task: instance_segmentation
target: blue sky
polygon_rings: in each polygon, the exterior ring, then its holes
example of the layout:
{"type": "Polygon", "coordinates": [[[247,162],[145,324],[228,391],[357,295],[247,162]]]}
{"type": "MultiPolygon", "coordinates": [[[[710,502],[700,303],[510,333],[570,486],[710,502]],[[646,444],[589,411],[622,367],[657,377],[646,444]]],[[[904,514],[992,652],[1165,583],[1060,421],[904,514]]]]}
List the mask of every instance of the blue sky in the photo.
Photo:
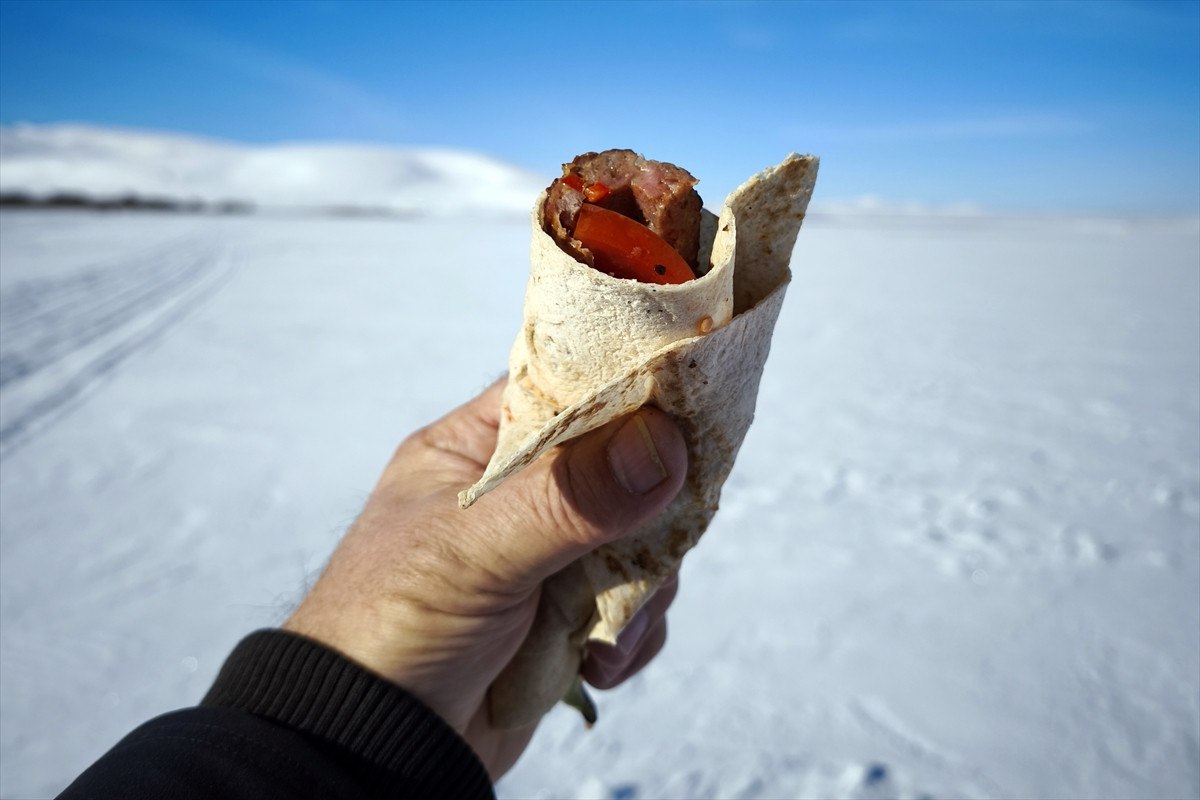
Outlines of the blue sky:
{"type": "Polygon", "coordinates": [[[0,123],[74,121],[171,130],[248,142],[323,140],[462,147],[485,152],[548,175],[577,152],[623,145],[686,166],[701,178],[701,193],[713,203],[745,176],[795,150],[823,156],[818,199],[848,200],[865,196],[938,206],[966,203],[1001,211],[1086,211],[1189,214],[1200,211],[1200,2],[796,3],[671,3],[64,2],[0,2],[0,123]]]}

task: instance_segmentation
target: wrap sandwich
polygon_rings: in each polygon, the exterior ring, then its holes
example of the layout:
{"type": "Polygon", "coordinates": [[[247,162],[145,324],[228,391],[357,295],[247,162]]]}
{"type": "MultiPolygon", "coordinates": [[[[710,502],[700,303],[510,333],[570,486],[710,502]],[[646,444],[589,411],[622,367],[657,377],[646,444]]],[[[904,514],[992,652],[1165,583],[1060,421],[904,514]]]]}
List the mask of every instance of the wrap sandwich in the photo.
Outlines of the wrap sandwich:
{"type": "Polygon", "coordinates": [[[819,160],[794,154],[735,189],[717,216],[702,208],[692,175],[674,165],[647,160],[627,149],[578,156],[537,200],[532,213],[531,269],[525,296],[523,326],[512,347],[495,453],[480,480],[458,496],[463,508],[555,447],[649,403],[674,416],[687,441],[689,465],[683,488],[663,513],[627,538],[599,548],[545,581],[534,625],[516,656],[495,681],[489,693],[492,725],[510,729],[533,723],[564,697],[593,721],[594,711],[577,677],[587,641],[614,643],[619,632],[656,589],[676,571],[685,553],[695,545],[717,510],[720,492],[753,417],[760,378],[790,273],[791,252],[813,190],[819,160]]]}

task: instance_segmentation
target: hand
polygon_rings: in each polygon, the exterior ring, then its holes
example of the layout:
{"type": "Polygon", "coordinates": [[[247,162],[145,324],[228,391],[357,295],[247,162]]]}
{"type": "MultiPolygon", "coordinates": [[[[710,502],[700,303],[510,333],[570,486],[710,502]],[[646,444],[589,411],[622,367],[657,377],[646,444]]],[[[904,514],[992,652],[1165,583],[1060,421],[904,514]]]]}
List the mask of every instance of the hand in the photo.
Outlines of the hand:
{"type": "MultiPolygon", "coordinates": [[[[515,653],[531,627],[543,580],[599,545],[623,537],[664,509],[680,488],[686,473],[686,447],[678,428],[666,414],[649,406],[565,445],[513,477],[465,511],[458,508],[457,493],[480,478],[496,444],[503,380],[469,402],[401,443],[359,517],[338,546],[320,580],[283,627],[323,643],[413,693],[446,720],[474,747],[495,781],[513,765],[530,740],[536,725],[514,731],[493,730],[488,719],[487,689],[515,653]]],[[[677,588],[670,581],[627,626],[616,647],[594,644],[584,660],[583,676],[598,688],[611,688],[637,672],[661,649],[665,640],[665,612],[677,588]]]]}

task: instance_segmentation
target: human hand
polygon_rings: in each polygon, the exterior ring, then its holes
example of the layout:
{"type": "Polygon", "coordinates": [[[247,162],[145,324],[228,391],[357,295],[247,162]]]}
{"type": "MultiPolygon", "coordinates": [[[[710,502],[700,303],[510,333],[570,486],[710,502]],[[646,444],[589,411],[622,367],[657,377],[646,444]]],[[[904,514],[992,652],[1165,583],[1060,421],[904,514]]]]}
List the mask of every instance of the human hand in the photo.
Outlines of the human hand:
{"type": "MultiPolygon", "coordinates": [[[[515,654],[534,621],[542,581],[596,547],[625,536],[663,510],[680,489],[688,467],[685,443],[676,425],[664,412],[648,407],[579,438],[523,470],[464,511],[458,507],[457,493],[480,478],[496,444],[503,379],[468,403],[406,439],[396,451],[357,521],[343,538],[318,582],[283,627],[321,642],[413,693],[454,727],[472,745],[495,781],[515,763],[537,726],[514,730],[494,730],[488,719],[487,689],[515,654]]],[[[601,689],[616,686],[648,663],[665,643],[665,613],[678,587],[671,580],[635,616],[614,646],[591,644],[582,671],[586,680],[601,689]]]]}

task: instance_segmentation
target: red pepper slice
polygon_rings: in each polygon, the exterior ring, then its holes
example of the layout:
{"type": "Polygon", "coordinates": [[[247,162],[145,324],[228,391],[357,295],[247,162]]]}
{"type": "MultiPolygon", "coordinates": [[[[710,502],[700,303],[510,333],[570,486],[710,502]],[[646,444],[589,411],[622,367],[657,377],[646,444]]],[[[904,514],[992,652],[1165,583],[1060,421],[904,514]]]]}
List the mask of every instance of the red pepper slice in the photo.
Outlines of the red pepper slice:
{"type": "Polygon", "coordinates": [[[611,194],[611,190],[603,183],[597,182],[584,187],[583,192],[588,202],[593,203],[599,203],[611,194]]]}
{"type": "Polygon", "coordinates": [[[585,203],[581,208],[573,235],[593,254],[595,268],[614,277],[663,285],[683,283],[696,277],[690,267],[678,252],[659,236],[645,226],[616,212],[585,203]]]}
{"type": "Polygon", "coordinates": [[[579,175],[572,173],[565,173],[560,181],[575,190],[584,194],[588,203],[599,203],[612,192],[606,185],[600,182],[585,184],[579,175]]]}

